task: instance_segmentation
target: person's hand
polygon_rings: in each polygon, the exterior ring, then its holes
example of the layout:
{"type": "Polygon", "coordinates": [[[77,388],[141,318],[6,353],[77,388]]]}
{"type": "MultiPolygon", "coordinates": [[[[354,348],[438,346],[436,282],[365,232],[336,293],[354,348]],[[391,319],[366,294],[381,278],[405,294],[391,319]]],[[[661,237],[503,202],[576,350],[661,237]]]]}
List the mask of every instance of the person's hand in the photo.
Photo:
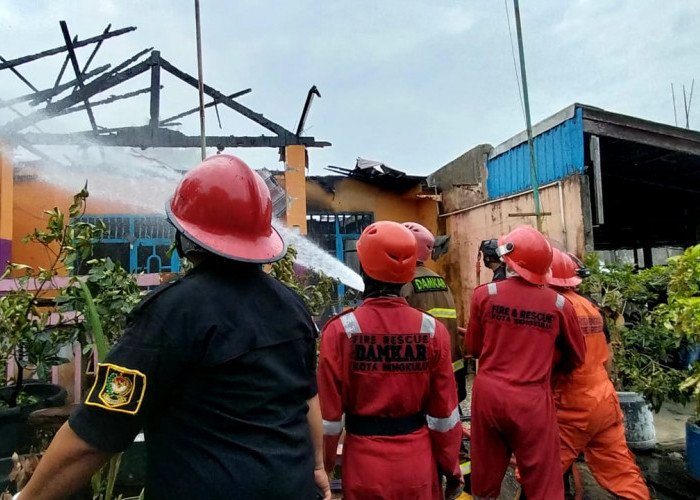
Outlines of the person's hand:
{"type": "Polygon", "coordinates": [[[323,494],[323,500],[331,500],[331,491],[329,478],[326,472],[322,466],[320,467],[316,467],[314,471],[314,477],[315,483],[318,488],[323,494]]]}
{"type": "Polygon", "coordinates": [[[454,500],[460,496],[464,488],[464,479],[462,475],[455,477],[446,477],[445,500],[454,500]]]}

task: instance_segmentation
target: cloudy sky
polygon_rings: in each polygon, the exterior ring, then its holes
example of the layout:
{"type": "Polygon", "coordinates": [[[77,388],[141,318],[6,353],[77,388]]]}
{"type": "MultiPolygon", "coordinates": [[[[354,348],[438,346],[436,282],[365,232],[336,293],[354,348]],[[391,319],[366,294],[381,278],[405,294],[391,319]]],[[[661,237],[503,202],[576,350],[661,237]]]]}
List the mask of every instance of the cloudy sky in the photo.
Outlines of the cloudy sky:
{"type": "MultiPolygon", "coordinates": [[[[357,157],[376,159],[413,174],[428,174],[479,143],[499,144],[524,128],[505,3],[498,0],[201,0],[205,82],[226,94],[249,87],[254,91],[238,101],[289,129],[294,131],[309,87],[317,85],[323,97],[313,103],[305,134],[333,143],[332,147],[310,152],[312,174],[323,174],[327,165],[352,167],[357,157]]],[[[576,101],[664,123],[674,123],[670,84],[675,83],[679,118],[682,113],[682,86],[699,76],[700,2],[684,0],[521,0],[521,11],[533,121],[539,121],[576,101]]],[[[72,33],[82,39],[99,34],[110,22],[113,29],[135,25],[138,31],[106,41],[91,67],[109,63],[113,66],[144,48],[155,47],[163,57],[192,75],[197,75],[193,0],[0,0],[0,54],[7,60],[64,44],[58,22],[65,19],[72,33]]],[[[148,120],[148,95],[95,109],[98,123],[104,126],[144,125],[148,120]]],[[[161,116],[168,116],[198,105],[197,91],[167,75],[163,79],[161,116]]],[[[266,131],[220,106],[221,130],[212,108],[207,115],[207,133],[219,135],[259,135],[266,131]]],[[[56,56],[18,67],[39,89],[52,86],[64,57],[56,56]]],[[[237,153],[255,167],[280,168],[275,150],[238,149],[237,153]]],[[[41,125],[44,130],[85,130],[90,127],[84,112],[41,125]]],[[[7,99],[28,91],[8,70],[0,71],[0,98],[7,99]]],[[[148,73],[96,99],[149,86],[148,73]]],[[[192,114],[178,130],[198,134],[198,117],[192,114]]],[[[700,127],[699,102],[692,102],[690,128],[700,127]]],[[[0,110],[0,124],[14,116],[7,110],[0,110]]],[[[512,0],[506,0],[510,17],[515,42],[512,0]]],[[[92,49],[81,48],[77,55],[83,63],[92,49]]]]}

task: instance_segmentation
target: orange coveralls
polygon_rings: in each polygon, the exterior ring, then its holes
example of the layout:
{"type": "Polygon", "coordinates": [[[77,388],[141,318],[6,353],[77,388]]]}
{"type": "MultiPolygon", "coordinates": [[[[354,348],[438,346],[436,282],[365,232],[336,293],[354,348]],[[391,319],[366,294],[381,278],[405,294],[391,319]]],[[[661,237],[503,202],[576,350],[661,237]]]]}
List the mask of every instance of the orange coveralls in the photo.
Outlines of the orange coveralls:
{"type": "Polygon", "coordinates": [[[610,358],[603,326],[603,319],[597,307],[584,297],[571,290],[560,290],[566,298],[574,306],[586,344],[586,355],[584,364],[568,375],[553,375],[554,395],[558,422],[560,427],[562,467],[565,472],[583,450],[588,468],[602,487],[616,495],[625,499],[644,500],[650,498],[649,492],[639,468],[626,444],[623,417],[616,392],[603,364],[610,358]]]}

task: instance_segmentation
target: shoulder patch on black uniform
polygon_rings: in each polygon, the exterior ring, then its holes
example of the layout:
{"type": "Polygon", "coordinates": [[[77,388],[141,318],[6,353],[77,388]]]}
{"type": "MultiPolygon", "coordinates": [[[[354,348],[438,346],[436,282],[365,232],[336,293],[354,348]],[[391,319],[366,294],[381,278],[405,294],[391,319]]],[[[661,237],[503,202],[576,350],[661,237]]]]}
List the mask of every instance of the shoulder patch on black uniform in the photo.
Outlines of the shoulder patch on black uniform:
{"type": "Polygon", "coordinates": [[[439,276],[421,276],[413,279],[411,283],[416,293],[427,292],[443,291],[447,291],[448,289],[444,279],[439,276]]]}
{"type": "Polygon", "coordinates": [[[147,378],[144,374],[138,371],[107,363],[99,363],[97,369],[95,381],[85,401],[86,405],[102,408],[106,410],[134,415],[138,412],[145,394],[147,378]]]}

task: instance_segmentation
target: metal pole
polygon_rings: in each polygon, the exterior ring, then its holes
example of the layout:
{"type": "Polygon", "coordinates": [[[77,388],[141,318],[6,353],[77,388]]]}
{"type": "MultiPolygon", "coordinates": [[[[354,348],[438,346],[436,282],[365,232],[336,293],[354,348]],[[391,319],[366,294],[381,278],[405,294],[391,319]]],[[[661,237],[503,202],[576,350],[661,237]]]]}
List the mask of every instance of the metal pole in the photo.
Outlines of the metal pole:
{"type": "Polygon", "coordinates": [[[531,178],[538,231],[542,232],[542,218],[540,206],[539,189],[537,174],[534,144],[531,121],[527,83],[525,65],[520,16],[518,0],[514,0],[514,6],[516,26],[523,91],[523,97],[525,110],[528,141],[530,153],[531,173],[531,178]]]}
{"type": "Polygon", "coordinates": [[[201,38],[200,17],[199,0],[195,0],[196,36],[198,67],[198,80],[199,102],[200,125],[201,141],[201,152],[202,160],[206,159],[206,145],[204,100],[203,85],[202,55],[201,46],[201,38]]]}

